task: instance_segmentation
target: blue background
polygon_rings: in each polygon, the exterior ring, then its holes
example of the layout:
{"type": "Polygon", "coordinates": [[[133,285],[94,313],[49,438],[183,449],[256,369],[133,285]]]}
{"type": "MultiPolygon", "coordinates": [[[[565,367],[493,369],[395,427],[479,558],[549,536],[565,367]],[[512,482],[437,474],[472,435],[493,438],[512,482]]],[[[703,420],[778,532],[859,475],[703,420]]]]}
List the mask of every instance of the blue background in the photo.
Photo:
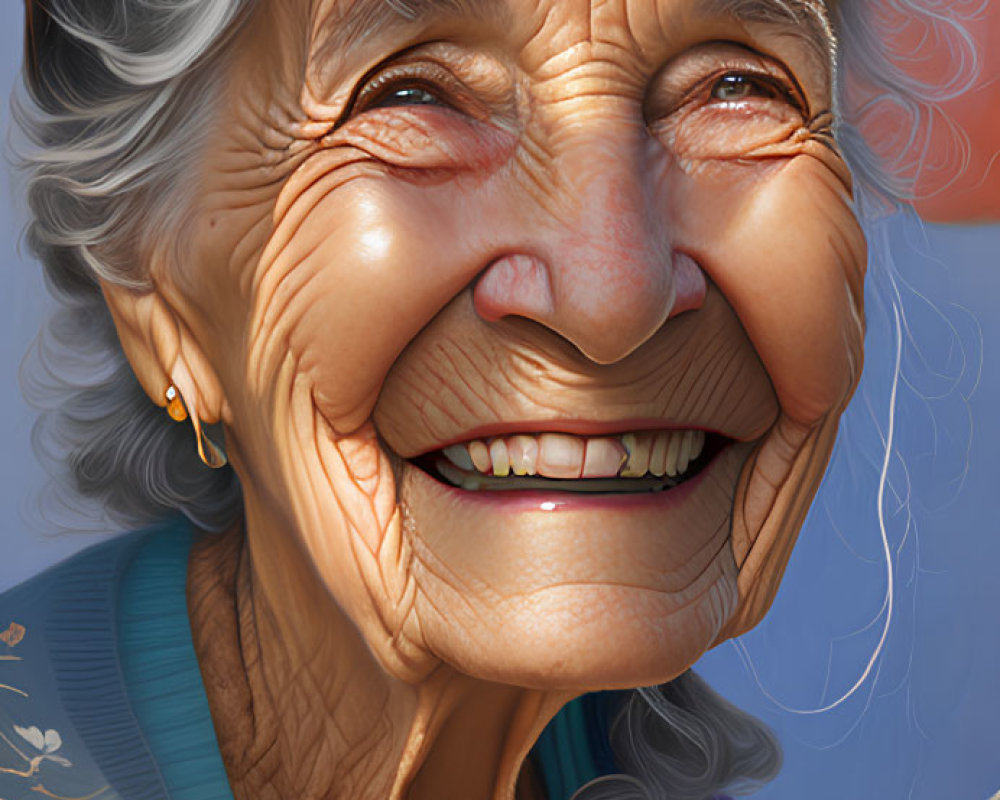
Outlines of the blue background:
{"type": "MultiPolygon", "coordinates": [[[[907,344],[897,393],[895,441],[884,498],[885,544],[876,511],[895,354],[893,317],[869,297],[869,342],[863,387],[848,413],[832,469],[804,529],[773,610],[763,624],[737,642],[724,644],[703,658],[699,668],[719,691],[772,725],[782,740],[787,764],[779,779],[755,796],[785,800],[986,800],[1000,789],[1000,580],[1000,529],[994,504],[1000,496],[1000,354],[1000,226],[968,228],[925,227],[913,218],[895,218],[885,225],[902,296],[907,344]],[[883,649],[871,660],[886,625],[886,544],[893,557],[893,614],[883,649]],[[850,693],[871,662],[868,677],[850,693]]],[[[93,525],[92,509],[54,506],[38,497],[45,479],[29,448],[33,413],[21,398],[15,375],[47,305],[38,266],[17,250],[24,213],[7,169],[1,199],[3,290],[0,295],[3,336],[0,346],[0,505],[8,522],[0,538],[0,589],[108,534],[78,532],[93,525]]],[[[0,30],[0,87],[13,86],[21,50],[21,9],[19,3],[0,30]]]]}

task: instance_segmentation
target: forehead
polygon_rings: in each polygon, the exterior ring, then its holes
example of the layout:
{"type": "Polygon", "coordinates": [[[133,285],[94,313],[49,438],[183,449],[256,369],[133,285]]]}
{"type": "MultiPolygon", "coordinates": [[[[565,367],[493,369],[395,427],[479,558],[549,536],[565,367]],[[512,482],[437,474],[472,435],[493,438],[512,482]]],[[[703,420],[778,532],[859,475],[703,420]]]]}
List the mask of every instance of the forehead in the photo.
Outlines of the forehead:
{"type": "Polygon", "coordinates": [[[494,24],[504,30],[529,21],[536,26],[548,27],[554,24],[573,27],[583,39],[600,38],[603,28],[610,26],[637,28],[669,25],[676,19],[725,19],[741,23],[768,26],[800,39],[818,54],[827,57],[833,53],[834,42],[827,7],[823,0],[324,0],[317,17],[318,33],[323,39],[332,38],[331,44],[346,46],[394,29],[402,30],[446,21],[494,24]]]}

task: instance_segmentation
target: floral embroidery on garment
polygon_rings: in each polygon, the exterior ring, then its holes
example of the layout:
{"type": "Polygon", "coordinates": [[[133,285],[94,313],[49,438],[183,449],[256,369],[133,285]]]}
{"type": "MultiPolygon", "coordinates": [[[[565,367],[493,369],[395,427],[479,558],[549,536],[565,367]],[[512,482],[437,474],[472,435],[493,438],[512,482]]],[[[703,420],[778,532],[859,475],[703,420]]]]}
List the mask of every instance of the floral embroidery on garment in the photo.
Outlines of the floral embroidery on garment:
{"type": "Polygon", "coordinates": [[[15,647],[23,638],[26,631],[25,627],[15,622],[11,622],[6,630],[0,634],[0,641],[4,642],[9,648],[15,647]]]}
{"type": "MultiPolygon", "coordinates": [[[[0,739],[6,747],[8,757],[0,760],[0,774],[24,781],[31,791],[54,800],[99,800],[110,788],[105,786],[86,795],[69,797],[55,793],[46,788],[43,778],[43,770],[50,764],[61,769],[72,768],[73,764],[69,759],[58,753],[63,744],[62,737],[57,729],[49,728],[44,730],[37,725],[21,726],[13,723],[12,730],[0,730],[0,739]],[[14,761],[13,766],[7,766],[8,758],[14,761]]],[[[23,658],[11,652],[23,639],[27,631],[25,627],[13,621],[0,636],[6,651],[0,654],[0,662],[20,662],[23,658]]],[[[28,693],[15,686],[0,682],[0,691],[13,693],[27,699],[28,693]]]]}

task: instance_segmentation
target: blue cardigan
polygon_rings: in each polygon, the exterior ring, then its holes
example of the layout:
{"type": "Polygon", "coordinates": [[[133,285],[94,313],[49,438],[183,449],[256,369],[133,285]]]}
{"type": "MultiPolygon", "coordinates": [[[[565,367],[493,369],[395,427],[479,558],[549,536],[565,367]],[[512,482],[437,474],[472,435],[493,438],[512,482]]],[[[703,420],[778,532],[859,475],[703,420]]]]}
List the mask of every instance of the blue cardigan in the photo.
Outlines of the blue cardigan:
{"type": "MultiPolygon", "coordinates": [[[[0,595],[0,796],[6,800],[38,800],[46,796],[89,800],[232,800],[193,646],[186,604],[187,560],[195,536],[187,520],[176,520],[97,545],[0,595]]],[[[607,742],[608,698],[590,694],[566,706],[547,728],[534,750],[550,799],[567,800],[577,788],[598,775],[617,772],[607,742]]]]}

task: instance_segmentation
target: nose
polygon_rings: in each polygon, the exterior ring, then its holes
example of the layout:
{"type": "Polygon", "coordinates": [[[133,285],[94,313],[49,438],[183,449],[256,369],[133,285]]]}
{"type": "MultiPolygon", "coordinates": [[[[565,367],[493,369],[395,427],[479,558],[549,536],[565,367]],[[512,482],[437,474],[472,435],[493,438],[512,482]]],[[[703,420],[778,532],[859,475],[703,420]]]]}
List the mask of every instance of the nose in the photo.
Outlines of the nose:
{"type": "Polygon", "coordinates": [[[474,302],[478,315],[491,322],[510,316],[529,318],[563,337],[595,363],[610,364],[623,359],[654,335],[670,317],[701,305],[707,288],[704,274],[690,256],[674,248],[661,192],[663,188],[649,162],[658,156],[650,151],[643,135],[629,129],[631,139],[620,130],[597,129],[564,142],[546,172],[546,209],[534,205],[523,218],[526,232],[522,246],[497,258],[485,269],[474,289],[474,302]]]}

